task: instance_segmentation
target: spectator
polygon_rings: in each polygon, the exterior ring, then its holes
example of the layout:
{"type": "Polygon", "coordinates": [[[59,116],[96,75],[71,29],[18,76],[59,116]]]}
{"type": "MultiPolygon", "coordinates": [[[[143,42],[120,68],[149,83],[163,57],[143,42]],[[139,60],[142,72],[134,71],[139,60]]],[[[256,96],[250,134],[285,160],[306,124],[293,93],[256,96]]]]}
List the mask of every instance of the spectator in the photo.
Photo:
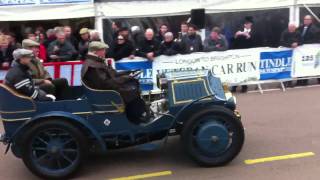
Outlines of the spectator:
{"type": "Polygon", "coordinates": [[[218,27],[214,27],[212,30],[212,31],[209,38],[205,40],[204,45],[204,50],[205,52],[216,51],[224,51],[228,49],[228,43],[224,35],[221,34],[221,29],[218,27]]]}
{"type": "MultiPolygon", "coordinates": [[[[256,33],[253,27],[253,17],[249,16],[245,18],[245,21],[242,28],[235,33],[234,40],[234,47],[235,49],[239,49],[252,48],[257,46],[258,44],[258,38],[256,33]]],[[[241,85],[241,92],[243,93],[247,92],[248,88],[248,86],[247,85],[243,85],[242,87],[241,85]]],[[[231,91],[234,92],[236,92],[237,86],[233,86],[231,91]]]]}
{"type": "MultiPolygon", "coordinates": [[[[300,35],[295,24],[291,23],[289,23],[288,26],[288,28],[282,32],[280,39],[280,46],[291,48],[295,48],[299,46],[301,42],[300,37],[300,35]]],[[[293,87],[292,81],[288,81],[283,83],[287,87],[293,87]]]]}
{"type": "Polygon", "coordinates": [[[90,36],[89,38],[89,32],[88,28],[82,28],[79,33],[81,37],[81,39],[78,46],[79,56],[80,59],[83,60],[85,59],[88,52],[89,40],[90,36]]]}
{"type": "Polygon", "coordinates": [[[26,39],[31,39],[36,41],[37,37],[36,38],[36,34],[32,33],[28,33],[27,35],[26,33],[26,39]]]}
{"type": "Polygon", "coordinates": [[[304,17],[303,24],[298,29],[298,30],[300,33],[301,39],[301,43],[304,44],[309,44],[316,43],[320,42],[320,34],[319,30],[313,23],[313,19],[311,15],[307,15],[304,17]]]}
{"type": "Polygon", "coordinates": [[[158,56],[158,52],[160,44],[154,37],[154,31],[150,28],[146,30],[145,34],[145,38],[141,41],[138,44],[138,46],[136,50],[136,55],[138,56],[147,58],[149,60],[153,61],[156,56],[158,56]]]}
{"type": "Polygon", "coordinates": [[[40,34],[44,32],[44,28],[42,26],[38,26],[35,31],[34,34],[36,37],[36,41],[39,42],[40,42],[40,34]]]}
{"type": "Polygon", "coordinates": [[[42,26],[38,26],[37,28],[36,26],[35,34],[38,35],[41,33],[44,33],[44,28],[42,26]]]}
{"type": "Polygon", "coordinates": [[[131,29],[131,35],[134,46],[136,46],[139,44],[137,43],[144,39],[144,37],[143,32],[142,32],[140,27],[138,26],[132,26],[131,29]]]}
{"type": "Polygon", "coordinates": [[[159,29],[158,36],[157,34],[156,38],[160,43],[164,40],[164,36],[166,32],[167,33],[169,29],[168,26],[169,25],[163,24],[162,24],[159,29]]]}
{"type": "Polygon", "coordinates": [[[169,56],[179,54],[181,52],[180,47],[180,45],[176,42],[174,41],[174,37],[172,32],[166,32],[164,36],[164,41],[161,43],[159,51],[159,55],[165,55],[169,56]]]}
{"type": "Polygon", "coordinates": [[[76,38],[72,35],[72,28],[69,26],[64,26],[64,32],[66,36],[66,40],[70,42],[77,50],[78,47],[78,42],[76,38]]]}
{"type": "Polygon", "coordinates": [[[13,59],[13,55],[12,54],[15,49],[14,48],[10,43],[9,40],[10,39],[9,36],[5,35],[0,35],[0,65],[0,69],[3,68],[9,68],[11,63],[12,63],[13,59]]]}
{"type": "Polygon", "coordinates": [[[93,41],[101,41],[100,35],[98,31],[96,30],[91,30],[89,34],[90,34],[90,39],[91,43],[93,41]]]}
{"type": "Polygon", "coordinates": [[[130,36],[129,28],[125,27],[123,27],[118,31],[118,35],[124,36],[123,37],[127,40],[129,40],[130,39],[129,34],[130,36]]]}
{"type": "Polygon", "coordinates": [[[300,44],[300,36],[299,32],[298,32],[295,24],[291,23],[289,23],[288,28],[282,32],[280,40],[280,45],[284,47],[295,48],[300,44]]]}
{"type": "Polygon", "coordinates": [[[134,48],[132,42],[131,42],[123,37],[122,35],[119,35],[116,40],[114,45],[111,47],[113,47],[112,54],[112,58],[114,58],[116,62],[117,61],[122,59],[125,58],[133,59],[134,57],[134,48]]]}
{"type": "Polygon", "coordinates": [[[30,39],[26,39],[22,41],[22,47],[26,49],[30,50],[33,52],[33,56],[30,63],[28,64],[34,84],[42,90],[49,94],[53,94],[54,95],[59,99],[66,99],[70,94],[68,90],[68,83],[66,79],[62,78],[57,78],[53,80],[50,75],[44,67],[42,63],[42,60],[38,58],[39,56],[39,50],[40,44],[37,42],[30,39]]]}
{"type": "Polygon", "coordinates": [[[25,27],[23,31],[23,37],[27,38],[27,35],[33,33],[33,29],[30,27],[25,27]]]}
{"type": "MultiPolygon", "coordinates": [[[[39,54],[38,52],[36,57],[41,58],[39,59],[43,62],[47,62],[47,51],[44,45],[40,43],[38,49],[39,47],[39,54]]],[[[34,41],[39,42],[40,40],[40,34],[38,35],[39,39],[39,41],[37,41],[36,35],[35,37],[33,34],[29,34],[27,39],[33,40],[34,41]]]]}
{"type": "Polygon", "coordinates": [[[73,46],[70,42],[66,41],[66,36],[63,31],[61,31],[56,34],[57,40],[53,41],[49,46],[48,51],[49,60],[55,62],[59,62],[70,61],[76,52],[75,48],[73,46]]]}
{"type": "Polygon", "coordinates": [[[39,43],[44,44],[45,40],[46,42],[46,37],[44,33],[41,32],[39,35],[39,43]]]}
{"type": "Polygon", "coordinates": [[[16,40],[16,35],[12,33],[10,33],[9,32],[8,37],[9,46],[12,46],[14,50],[15,49],[21,48],[21,43],[18,43],[16,40]]]}
{"type": "Polygon", "coordinates": [[[54,29],[55,33],[62,32],[64,32],[64,27],[60,26],[58,26],[54,27],[54,29]]]}
{"type": "Polygon", "coordinates": [[[195,52],[201,52],[203,49],[202,41],[201,36],[197,34],[197,30],[198,30],[196,26],[191,24],[188,29],[188,34],[184,36],[183,36],[182,40],[182,44],[184,51],[185,54],[189,54],[195,52]]]}
{"type": "Polygon", "coordinates": [[[260,45],[259,42],[259,38],[257,34],[257,33],[253,27],[253,17],[250,16],[245,18],[245,21],[242,28],[235,33],[234,40],[234,48],[237,49],[243,49],[257,47],[260,45]]]}
{"type": "Polygon", "coordinates": [[[113,40],[115,40],[117,38],[118,34],[119,31],[121,27],[122,27],[120,22],[118,21],[113,21],[112,24],[112,28],[111,26],[113,33],[112,31],[113,35],[112,33],[113,40]]]}
{"type": "MultiPolygon", "coordinates": [[[[313,23],[313,19],[311,15],[307,15],[304,17],[303,24],[298,29],[299,33],[300,31],[301,44],[310,44],[320,42],[320,34],[319,30],[313,23]]],[[[308,80],[306,79],[304,80],[298,80],[297,83],[298,86],[303,86],[308,84],[308,80]]],[[[320,79],[318,79],[318,83],[320,83],[320,79]]]]}
{"type": "Polygon", "coordinates": [[[47,49],[44,44],[44,43],[46,39],[45,40],[45,35],[42,33],[40,33],[39,36],[39,40],[38,42],[40,43],[39,50],[39,55],[38,57],[42,60],[44,61],[42,62],[47,62],[47,49]]]}
{"type": "Polygon", "coordinates": [[[43,45],[47,48],[48,48],[50,43],[56,40],[56,38],[55,31],[52,29],[48,29],[46,32],[47,39],[44,41],[43,45]]]}
{"type": "Polygon", "coordinates": [[[179,36],[182,36],[180,37],[178,38],[183,38],[181,37],[187,35],[189,27],[188,23],[184,21],[184,22],[181,23],[180,27],[180,31],[179,36]]]}

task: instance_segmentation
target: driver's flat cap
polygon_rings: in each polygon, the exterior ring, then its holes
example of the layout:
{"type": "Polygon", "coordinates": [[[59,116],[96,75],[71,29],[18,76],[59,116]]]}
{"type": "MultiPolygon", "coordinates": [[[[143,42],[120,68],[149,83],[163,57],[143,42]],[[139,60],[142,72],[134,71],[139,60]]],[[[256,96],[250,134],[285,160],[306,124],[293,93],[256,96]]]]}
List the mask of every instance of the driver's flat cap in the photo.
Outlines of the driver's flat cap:
{"type": "Polygon", "coordinates": [[[89,48],[88,46],[89,51],[95,51],[103,49],[106,49],[110,47],[106,44],[102,42],[98,41],[92,41],[91,43],[90,41],[89,48]]]}

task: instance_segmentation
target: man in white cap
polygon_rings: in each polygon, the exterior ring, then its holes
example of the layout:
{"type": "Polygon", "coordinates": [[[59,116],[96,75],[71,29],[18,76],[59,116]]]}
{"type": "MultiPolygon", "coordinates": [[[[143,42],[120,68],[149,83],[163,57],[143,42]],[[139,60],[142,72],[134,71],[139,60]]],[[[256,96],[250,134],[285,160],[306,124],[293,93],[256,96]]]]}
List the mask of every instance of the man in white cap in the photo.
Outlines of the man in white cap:
{"type": "Polygon", "coordinates": [[[15,60],[14,66],[10,69],[6,75],[5,80],[5,84],[17,91],[17,92],[30,97],[35,100],[42,101],[53,101],[55,100],[55,96],[48,94],[47,94],[43,91],[35,87],[29,70],[30,70],[28,65],[32,59],[33,53],[31,50],[23,49],[18,49],[13,52],[14,62],[15,60]]]}
{"type": "Polygon", "coordinates": [[[159,55],[163,55],[170,56],[178,54],[182,52],[180,46],[177,42],[174,41],[174,36],[172,32],[168,32],[164,34],[164,41],[162,41],[162,42],[159,49],[159,55]]]}
{"type": "Polygon", "coordinates": [[[87,28],[82,28],[79,32],[79,34],[81,38],[78,45],[79,57],[82,60],[84,60],[86,56],[86,55],[88,52],[88,48],[90,40],[89,29],[87,28]]]}

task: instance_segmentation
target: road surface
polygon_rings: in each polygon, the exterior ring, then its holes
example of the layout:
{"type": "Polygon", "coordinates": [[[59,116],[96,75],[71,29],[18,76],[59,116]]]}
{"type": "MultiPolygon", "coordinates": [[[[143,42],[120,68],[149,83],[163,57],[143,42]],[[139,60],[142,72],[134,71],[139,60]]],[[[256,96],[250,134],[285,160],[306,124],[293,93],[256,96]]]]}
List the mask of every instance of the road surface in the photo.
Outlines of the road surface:
{"type": "MultiPolygon", "coordinates": [[[[237,94],[238,106],[243,118],[243,123],[246,129],[246,139],[244,147],[242,151],[236,159],[226,166],[217,168],[203,168],[198,166],[186,156],[180,146],[178,137],[169,138],[168,144],[154,151],[142,151],[134,148],[111,152],[106,155],[100,156],[92,156],[75,179],[109,179],[154,173],[170,172],[162,176],[151,178],[152,179],[193,180],[197,179],[206,180],[211,180],[215,179],[226,180],[319,180],[320,171],[320,87],[315,86],[307,88],[296,88],[290,89],[286,92],[278,91],[267,92],[262,95],[258,93],[237,94]],[[269,157],[274,160],[273,156],[279,156],[304,153],[311,154],[305,157],[266,162],[248,165],[245,161],[251,159],[257,159],[269,157]]],[[[14,180],[33,180],[37,178],[29,172],[21,160],[14,157],[11,152],[7,155],[4,155],[5,147],[0,145],[0,175],[1,179],[14,180]]]]}

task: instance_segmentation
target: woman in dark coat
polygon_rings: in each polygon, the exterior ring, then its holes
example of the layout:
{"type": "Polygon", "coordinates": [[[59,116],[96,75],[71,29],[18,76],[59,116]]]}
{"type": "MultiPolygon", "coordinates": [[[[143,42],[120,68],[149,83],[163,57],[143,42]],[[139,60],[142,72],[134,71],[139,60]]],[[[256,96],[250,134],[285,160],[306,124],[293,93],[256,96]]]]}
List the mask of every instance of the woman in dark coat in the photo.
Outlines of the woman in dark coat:
{"type": "Polygon", "coordinates": [[[131,41],[125,39],[123,36],[119,35],[116,40],[113,46],[113,48],[111,54],[115,61],[122,60],[120,59],[126,58],[133,59],[134,57],[134,49],[133,45],[131,41]]]}

